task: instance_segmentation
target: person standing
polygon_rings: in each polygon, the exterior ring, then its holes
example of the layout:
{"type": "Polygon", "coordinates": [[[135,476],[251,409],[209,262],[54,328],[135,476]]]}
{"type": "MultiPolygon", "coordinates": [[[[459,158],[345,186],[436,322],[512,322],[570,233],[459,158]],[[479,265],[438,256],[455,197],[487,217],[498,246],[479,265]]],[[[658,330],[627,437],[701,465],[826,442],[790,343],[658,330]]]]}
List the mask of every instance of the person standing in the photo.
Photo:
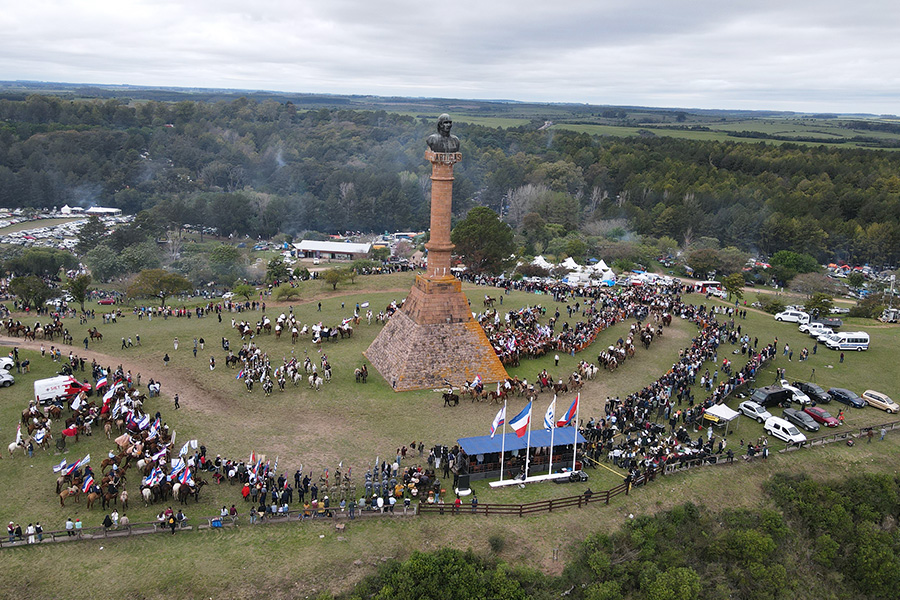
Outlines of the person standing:
{"type": "Polygon", "coordinates": [[[173,342],[174,350],[177,351],[178,347],[178,339],[179,338],[175,337],[173,342]]]}
{"type": "Polygon", "coordinates": [[[27,537],[27,544],[35,544],[35,533],[36,533],[34,525],[30,522],[27,527],[25,532],[27,537]]]}
{"type": "Polygon", "coordinates": [[[170,359],[169,355],[166,353],[164,356],[163,360],[164,362],[164,366],[167,367],[169,363],[170,359]]]}
{"type": "Polygon", "coordinates": [[[37,536],[37,543],[41,543],[43,539],[43,529],[39,522],[36,522],[35,527],[35,532],[37,536]]]}
{"type": "Polygon", "coordinates": [[[179,397],[180,396],[176,393],[174,396],[174,406],[176,410],[180,408],[179,397]]]}
{"type": "Polygon", "coordinates": [[[842,363],[844,362],[844,359],[845,357],[843,352],[841,352],[839,362],[842,363]]]}
{"type": "Polygon", "coordinates": [[[883,425],[880,431],[880,441],[883,441],[887,431],[885,427],[883,425]]]}
{"type": "Polygon", "coordinates": [[[65,524],[65,529],[67,533],[67,536],[70,537],[74,536],[74,523],[71,518],[68,518],[65,524]]]}

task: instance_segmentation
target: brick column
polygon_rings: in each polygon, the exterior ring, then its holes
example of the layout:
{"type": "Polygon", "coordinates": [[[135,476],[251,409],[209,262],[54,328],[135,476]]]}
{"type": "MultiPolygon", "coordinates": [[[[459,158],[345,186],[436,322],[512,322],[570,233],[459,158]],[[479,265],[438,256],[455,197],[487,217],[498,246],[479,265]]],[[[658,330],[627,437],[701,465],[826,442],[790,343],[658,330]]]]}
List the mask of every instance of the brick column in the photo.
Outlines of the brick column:
{"type": "Polygon", "coordinates": [[[461,160],[461,153],[436,153],[427,149],[424,157],[432,163],[431,220],[430,239],[426,246],[429,252],[427,262],[427,277],[432,279],[443,278],[452,278],[450,267],[451,252],[454,247],[450,240],[452,206],[453,164],[461,160]]]}

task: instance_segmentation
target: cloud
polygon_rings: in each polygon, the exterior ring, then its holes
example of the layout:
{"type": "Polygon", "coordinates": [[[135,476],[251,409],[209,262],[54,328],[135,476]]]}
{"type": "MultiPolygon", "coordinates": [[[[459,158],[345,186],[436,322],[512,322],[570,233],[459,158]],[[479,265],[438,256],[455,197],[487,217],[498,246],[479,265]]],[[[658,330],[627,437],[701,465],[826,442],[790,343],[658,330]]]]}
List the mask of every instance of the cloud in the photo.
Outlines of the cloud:
{"type": "Polygon", "coordinates": [[[796,1],[718,2],[695,0],[613,2],[609,0],[551,2],[460,0],[450,4],[392,0],[365,3],[354,0],[258,0],[66,1],[37,0],[8,5],[0,16],[0,53],[4,58],[0,78],[11,79],[391,95],[513,99],[535,101],[721,108],[744,108],[855,112],[895,112],[900,86],[896,68],[900,55],[899,6],[879,2],[796,1]]]}

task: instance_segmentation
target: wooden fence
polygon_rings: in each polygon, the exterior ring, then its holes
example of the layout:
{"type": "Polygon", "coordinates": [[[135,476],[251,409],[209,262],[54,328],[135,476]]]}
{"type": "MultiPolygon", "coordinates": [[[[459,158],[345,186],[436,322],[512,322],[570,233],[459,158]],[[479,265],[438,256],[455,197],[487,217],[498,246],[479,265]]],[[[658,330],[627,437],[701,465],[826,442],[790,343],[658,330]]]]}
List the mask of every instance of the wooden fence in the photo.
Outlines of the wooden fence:
{"type": "Polygon", "coordinates": [[[789,444],[783,449],[778,451],[781,453],[799,450],[803,448],[822,446],[831,443],[866,437],[870,429],[876,435],[880,435],[880,430],[885,429],[888,433],[900,428],[900,421],[893,421],[886,423],[860,428],[857,430],[842,430],[808,439],[804,442],[799,444],[789,444]]]}
{"type": "Polygon", "coordinates": [[[628,495],[632,487],[645,483],[648,479],[652,480],[659,471],[658,469],[647,475],[641,475],[632,483],[623,483],[608,490],[529,503],[523,504],[484,504],[480,503],[474,506],[464,504],[457,509],[453,504],[437,504],[419,503],[416,508],[416,514],[461,515],[512,515],[521,517],[531,514],[550,512],[566,508],[576,507],[580,508],[589,504],[603,503],[608,506],[610,499],[622,494],[628,495]]]}
{"type": "MultiPolygon", "coordinates": [[[[125,526],[112,527],[108,529],[104,527],[86,527],[80,530],[66,530],[44,531],[42,544],[72,542],[87,540],[110,539],[153,534],[171,534],[171,527],[163,522],[153,522],[131,523],[125,526]]],[[[306,511],[302,509],[266,516],[258,519],[256,524],[260,525],[281,523],[320,522],[332,522],[341,530],[350,517],[347,510],[343,511],[338,507],[330,507],[327,512],[323,509],[306,511]]],[[[226,517],[214,516],[189,519],[181,526],[176,526],[176,533],[180,534],[204,530],[236,527],[243,524],[250,525],[249,516],[226,517]],[[213,525],[216,521],[222,525],[213,525]]],[[[416,511],[411,507],[407,510],[399,504],[392,513],[387,506],[384,511],[374,510],[355,511],[353,519],[363,519],[414,516],[416,511]]],[[[0,549],[28,546],[27,537],[11,542],[5,534],[0,540],[0,549]]]]}

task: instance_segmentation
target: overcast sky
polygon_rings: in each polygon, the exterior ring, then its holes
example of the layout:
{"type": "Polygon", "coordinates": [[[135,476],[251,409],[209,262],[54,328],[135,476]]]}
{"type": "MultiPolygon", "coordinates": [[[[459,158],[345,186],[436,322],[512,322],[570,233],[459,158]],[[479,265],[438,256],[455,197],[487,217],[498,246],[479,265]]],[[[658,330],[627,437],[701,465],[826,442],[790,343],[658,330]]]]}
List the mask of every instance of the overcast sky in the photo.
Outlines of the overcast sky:
{"type": "Polygon", "coordinates": [[[274,90],[298,92],[416,96],[696,108],[767,109],[824,112],[900,113],[900,2],[884,0],[715,0],[460,0],[440,2],[397,0],[0,0],[0,79],[274,90]]]}

